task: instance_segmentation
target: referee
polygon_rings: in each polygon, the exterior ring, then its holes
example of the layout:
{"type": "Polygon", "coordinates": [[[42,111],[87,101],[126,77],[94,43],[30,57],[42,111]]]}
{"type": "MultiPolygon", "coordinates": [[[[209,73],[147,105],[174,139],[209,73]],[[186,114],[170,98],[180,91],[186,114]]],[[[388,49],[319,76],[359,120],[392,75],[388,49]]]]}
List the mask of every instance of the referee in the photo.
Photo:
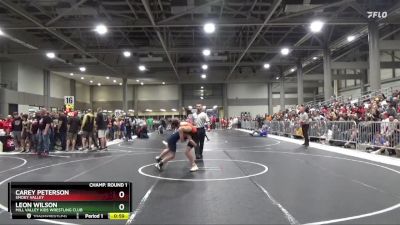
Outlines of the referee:
{"type": "Polygon", "coordinates": [[[305,110],[304,106],[301,106],[299,110],[300,116],[300,123],[302,128],[302,132],[305,140],[303,145],[306,147],[310,146],[309,145],[309,136],[308,132],[309,128],[309,118],[308,114],[305,110]]]}
{"type": "Polygon", "coordinates": [[[206,133],[205,128],[205,124],[210,122],[210,121],[206,113],[202,111],[203,108],[201,104],[196,104],[196,106],[197,112],[193,113],[193,118],[194,124],[197,128],[197,135],[192,139],[196,142],[197,146],[195,149],[196,157],[196,159],[201,159],[203,158],[203,154],[204,142],[206,133]]]}

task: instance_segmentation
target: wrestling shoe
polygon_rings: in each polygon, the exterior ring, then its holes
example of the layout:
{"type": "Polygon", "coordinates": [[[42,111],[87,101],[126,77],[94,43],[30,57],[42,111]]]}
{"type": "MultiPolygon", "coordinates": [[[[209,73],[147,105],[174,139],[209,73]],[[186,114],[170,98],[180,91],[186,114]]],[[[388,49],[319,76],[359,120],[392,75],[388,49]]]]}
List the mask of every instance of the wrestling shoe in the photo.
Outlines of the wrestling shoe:
{"type": "Polygon", "coordinates": [[[190,172],[194,172],[199,170],[198,166],[195,164],[193,165],[192,166],[190,170],[190,172]]]}
{"type": "Polygon", "coordinates": [[[160,171],[161,171],[163,166],[163,164],[157,163],[156,162],[155,167],[160,171]]]}

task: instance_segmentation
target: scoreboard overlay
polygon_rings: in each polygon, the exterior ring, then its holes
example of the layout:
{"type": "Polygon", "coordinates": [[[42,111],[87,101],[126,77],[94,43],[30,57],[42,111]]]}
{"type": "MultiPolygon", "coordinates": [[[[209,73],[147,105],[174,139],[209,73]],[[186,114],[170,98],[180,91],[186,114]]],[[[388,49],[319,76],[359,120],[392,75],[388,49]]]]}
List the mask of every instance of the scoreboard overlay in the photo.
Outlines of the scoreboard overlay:
{"type": "Polygon", "coordinates": [[[11,219],[110,219],[127,220],[132,210],[132,186],[131,182],[9,182],[8,187],[9,196],[8,203],[8,210],[11,214],[11,219]]]}

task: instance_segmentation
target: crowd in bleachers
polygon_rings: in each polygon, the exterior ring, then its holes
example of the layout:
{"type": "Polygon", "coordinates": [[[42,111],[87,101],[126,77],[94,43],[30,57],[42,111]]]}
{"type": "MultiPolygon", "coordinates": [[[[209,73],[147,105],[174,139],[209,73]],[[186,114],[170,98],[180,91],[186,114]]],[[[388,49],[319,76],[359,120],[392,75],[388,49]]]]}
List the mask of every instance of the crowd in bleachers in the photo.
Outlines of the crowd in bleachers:
{"type": "MultiPolygon", "coordinates": [[[[325,104],[321,104],[305,105],[307,111],[310,119],[310,137],[314,141],[352,148],[364,146],[364,150],[378,154],[385,152],[390,155],[400,155],[400,105],[399,101],[400,97],[400,90],[394,90],[387,96],[382,93],[376,92],[376,94],[367,98],[339,100],[334,99],[325,104]]],[[[301,126],[299,122],[299,107],[293,107],[271,115],[267,115],[260,122],[260,116],[255,118],[239,118],[240,123],[248,123],[250,119],[255,125],[255,129],[261,127],[264,122],[269,123],[271,131],[281,135],[302,138],[302,133],[301,126]]]]}

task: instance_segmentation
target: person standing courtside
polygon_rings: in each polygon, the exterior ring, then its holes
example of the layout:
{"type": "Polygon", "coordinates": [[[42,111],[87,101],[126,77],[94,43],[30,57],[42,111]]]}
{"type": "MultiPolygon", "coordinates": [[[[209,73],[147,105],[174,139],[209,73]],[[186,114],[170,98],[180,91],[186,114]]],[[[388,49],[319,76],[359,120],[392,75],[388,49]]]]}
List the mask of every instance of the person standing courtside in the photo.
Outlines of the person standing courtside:
{"type": "Polygon", "coordinates": [[[41,111],[41,117],[39,121],[38,133],[39,141],[39,146],[37,154],[40,155],[48,156],[49,155],[50,145],[50,133],[52,120],[47,110],[48,109],[42,108],[41,111]]]}
{"type": "Polygon", "coordinates": [[[306,147],[310,146],[309,145],[309,137],[308,133],[309,127],[309,118],[308,113],[302,105],[299,110],[300,116],[300,123],[302,127],[302,132],[305,140],[303,145],[306,147]]]}
{"type": "Polygon", "coordinates": [[[196,142],[197,146],[195,149],[196,151],[196,159],[202,159],[203,157],[204,142],[206,134],[205,125],[210,122],[210,120],[206,113],[201,110],[203,110],[203,106],[201,104],[197,104],[196,107],[197,111],[193,114],[193,118],[194,124],[197,128],[197,135],[194,135],[193,140],[196,142]]]}
{"type": "Polygon", "coordinates": [[[58,127],[59,139],[60,137],[62,151],[66,151],[66,147],[67,133],[67,126],[68,120],[66,115],[62,112],[60,112],[59,115],[58,123],[58,127]]]}
{"type": "Polygon", "coordinates": [[[81,127],[82,139],[82,150],[88,149],[90,152],[92,149],[91,147],[92,143],[93,136],[95,121],[94,116],[89,108],[83,119],[81,127]]]}
{"type": "Polygon", "coordinates": [[[96,124],[98,135],[98,137],[100,141],[100,150],[107,150],[106,139],[106,130],[108,122],[108,120],[107,115],[105,115],[103,114],[103,110],[100,108],[98,108],[97,111],[96,120],[96,124]]]}

